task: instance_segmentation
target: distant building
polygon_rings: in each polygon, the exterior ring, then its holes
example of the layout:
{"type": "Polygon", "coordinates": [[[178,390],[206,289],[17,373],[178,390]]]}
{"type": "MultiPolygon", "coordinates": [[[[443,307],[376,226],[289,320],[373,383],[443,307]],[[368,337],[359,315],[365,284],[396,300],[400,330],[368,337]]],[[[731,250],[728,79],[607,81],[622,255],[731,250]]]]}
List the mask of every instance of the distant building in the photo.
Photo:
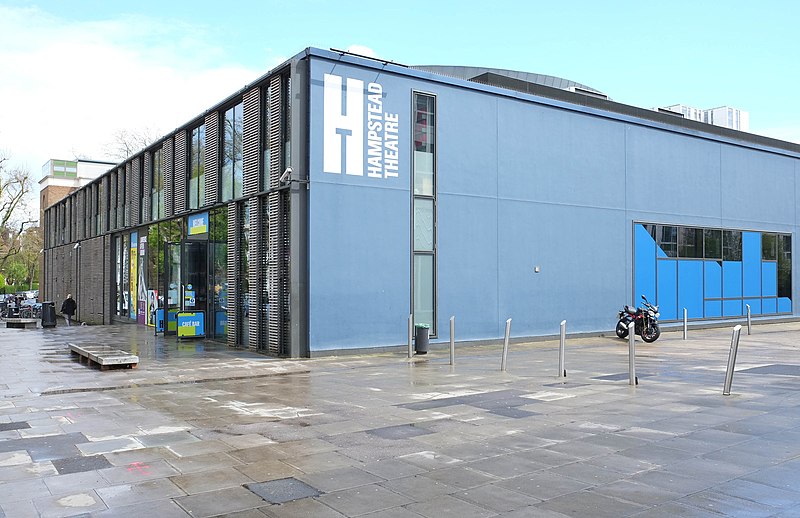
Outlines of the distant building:
{"type": "Polygon", "coordinates": [[[741,131],[749,132],[749,112],[739,109],[726,106],[708,109],[701,109],[681,104],[677,104],[657,109],[657,111],[669,111],[682,114],[684,118],[741,131]]]}
{"type": "Polygon", "coordinates": [[[726,106],[704,110],[704,122],[715,125],[743,131],[749,131],[749,112],[726,106]]]}
{"type": "Polygon", "coordinates": [[[79,188],[89,183],[113,167],[114,163],[81,159],[73,160],[50,159],[42,166],[42,177],[39,181],[40,189],[40,220],[41,222],[44,210],[62,199],[79,188]]]}

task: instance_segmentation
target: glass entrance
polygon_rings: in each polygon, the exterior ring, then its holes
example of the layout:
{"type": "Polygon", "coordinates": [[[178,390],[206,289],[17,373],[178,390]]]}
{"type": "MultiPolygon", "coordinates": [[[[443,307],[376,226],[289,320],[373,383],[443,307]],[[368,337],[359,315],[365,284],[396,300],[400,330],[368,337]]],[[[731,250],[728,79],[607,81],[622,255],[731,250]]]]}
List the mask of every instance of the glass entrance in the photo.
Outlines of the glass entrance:
{"type": "Polygon", "coordinates": [[[177,312],[182,311],[202,311],[208,316],[208,243],[204,241],[185,241],[180,243],[170,243],[166,244],[165,263],[165,290],[167,294],[167,323],[164,334],[177,334],[177,312]]]}

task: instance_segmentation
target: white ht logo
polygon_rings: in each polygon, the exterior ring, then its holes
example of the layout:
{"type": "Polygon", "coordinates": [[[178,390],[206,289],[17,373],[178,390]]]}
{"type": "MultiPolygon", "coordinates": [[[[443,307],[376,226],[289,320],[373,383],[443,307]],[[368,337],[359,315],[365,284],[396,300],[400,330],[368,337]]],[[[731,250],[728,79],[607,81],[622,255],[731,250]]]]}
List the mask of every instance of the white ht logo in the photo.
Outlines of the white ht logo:
{"type": "Polygon", "coordinates": [[[328,74],[324,74],[324,156],[323,171],[330,173],[341,174],[344,168],[345,174],[363,176],[364,115],[364,81],[348,78],[346,92],[342,91],[342,77],[328,74]],[[346,104],[342,101],[346,98],[346,104]]]}
{"type": "Polygon", "coordinates": [[[365,104],[364,81],[347,78],[346,89],[342,89],[342,77],[329,74],[324,74],[323,171],[329,173],[363,176],[365,169],[365,140],[366,142],[366,175],[371,178],[397,178],[399,174],[399,116],[395,113],[383,112],[383,88],[380,83],[372,82],[368,83],[365,104]]]}

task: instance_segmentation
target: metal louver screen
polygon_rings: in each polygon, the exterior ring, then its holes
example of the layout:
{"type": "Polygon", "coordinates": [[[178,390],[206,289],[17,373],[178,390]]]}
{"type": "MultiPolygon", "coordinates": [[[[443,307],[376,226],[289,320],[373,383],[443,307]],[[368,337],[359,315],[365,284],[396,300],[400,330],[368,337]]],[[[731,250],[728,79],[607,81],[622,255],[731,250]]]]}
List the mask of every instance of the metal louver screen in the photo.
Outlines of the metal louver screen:
{"type": "Polygon", "coordinates": [[[108,226],[108,230],[114,230],[116,227],[116,219],[115,210],[117,202],[117,195],[115,185],[117,181],[116,172],[112,172],[110,176],[107,186],[109,209],[108,213],[109,217],[108,226]]]}
{"type": "Polygon", "coordinates": [[[164,190],[165,212],[165,217],[170,217],[175,214],[174,205],[174,174],[173,139],[171,138],[166,140],[163,146],[162,156],[164,176],[164,190]]]}
{"type": "Polygon", "coordinates": [[[131,166],[130,180],[131,190],[129,194],[129,198],[130,212],[131,216],[129,222],[132,225],[136,225],[141,222],[140,215],[140,204],[141,190],[142,186],[140,186],[141,162],[140,157],[136,156],[130,164],[131,166]]]}
{"type": "Polygon", "coordinates": [[[238,244],[239,225],[236,204],[232,203],[227,206],[228,211],[227,224],[228,222],[227,235],[227,277],[228,281],[227,316],[227,345],[233,347],[237,346],[238,312],[238,302],[239,298],[237,293],[238,283],[236,280],[238,277],[238,267],[237,258],[239,257],[238,244]]]}
{"type": "MultiPolygon", "coordinates": [[[[285,321],[285,313],[288,309],[287,296],[282,289],[282,271],[286,269],[282,265],[282,241],[281,192],[273,192],[268,195],[268,213],[271,219],[268,230],[269,239],[267,253],[267,281],[270,306],[267,343],[269,354],[279,355],[289,348],[286,342],[288,334],[284,333],[285,321]]],[[[269,139],[270,153],[269,176],[269,188],[274,189],[279,186],[283,153],[282,114],[281,110],[283,94],[281,76],[277,75],[270,79],[269,90],[269,139]]]]}
{"type": "Polygon", "coordinates": [[[214,111],[206,115],[205,122],[206,129],[205,138],[204,164],[205,180],[205,201],[206,205],[213,205],[219,201],[219,191],[218,184],[220,164],[219,149],[220,151],[219,123],[220,117],[218,112],[214,111]]]}
{"type": "Polygon", "coordinates": [[[175,206],[174,209],[176,214],[183,213],[186,209],[187,165],[187,132],[183,130],[177,133],[175,137],[174,164],[174,199],[175,206]]]}
{"type": "Polygon", "coordinates": [[[144,186],[142,187],[144,195],[144,202],[143,206],[144,214],[141,215],[141,222],[151,221],[151,198],[150,194],[152,189],[152,174],[151,174],[153,166],[152,161],[152,153],[149,152],[144,155],[144,186]]]}
{"type": "Polygon", "coordinates": [[[260,153],[261,131],[260,127],[261,115],[261,89],[256,87],[244,94],[243,101],[243,192],[245,196],[259,192],[260,164],[260,153]]]}
{"type": "Polygon", "coordinates": [[[106,176],[101,180],[102,184],[102,187],[100,195],[100,211],[102,222],[100,232],[103,232],[109,230],[108,213],[108,198],[110,194],[110,177],[106,176]]]}
{"type": "Polygon", "coordinates": [[[260,233],[261,220],[260,207],[256,199],[246,202],[250,204],[249,217],[249,245],[250,251],[249,256],[251,260],[249,264],[248,272],[250,309],[249,314],[249,334],[248,345],[258,347],[259,345],[259,332],[261,328],[260,323],[262,302],[260,298],[259,279],[260,281],[260,262],[252,260],[260,257],[261,252],[260,233]]]}
{"type": "Polygon", "coordinates": [[[259,223],[259,240],[258,263],[259,274],[258,283],[260,299],[262,303],[260,307],[262,314],[259,321],[259,337],[258,350],[269,351],[268,336],[269,338],[269,310],[271,306],[270,291],[270,286],[268,274],[269,270],[269,232],[271,221],[268,197],[265,196],[258,199],[258,203],[260,206],[261,219],[259,223]]]}
{"type": "Polygon", "coordinates": [[[123,226],[127,226],[131,224],[132,218],[132,206],[136,200],[132,197],[133,191],[133,174],[131,161],[125,164],[125,176],[126,180],[124,190],[123,202],[125,207],[124,214],[123,226]]]}

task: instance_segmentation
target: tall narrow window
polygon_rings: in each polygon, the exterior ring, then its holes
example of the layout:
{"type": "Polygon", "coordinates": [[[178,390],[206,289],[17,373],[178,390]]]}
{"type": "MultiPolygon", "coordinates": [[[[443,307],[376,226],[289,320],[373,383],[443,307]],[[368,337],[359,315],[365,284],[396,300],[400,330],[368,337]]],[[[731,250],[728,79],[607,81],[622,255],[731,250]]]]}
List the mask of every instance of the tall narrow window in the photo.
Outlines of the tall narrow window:
{"type": "Polygon", "coordinates": [[[221,177],[221,197],[224,202],[242,196],[243,188],[243,158],[242,149],[243,107],[240,103],[226,110],[224,115],[223,128],[223,139],[221,177]]]}
{"type": "Polygon", "coordinates": [[[205,181],[204,162],[205,140],[205,125],[201,125],[192,130],[189,153],[189,181],[187,185],[188,205],[189,209],[195,209],[205,205],[205,181]]]}
{"type": "Polygon", "coordinates": [[[162,150],[158,149],[153,154],[151,162],[151,220],[155,221],[164,217],[164,180],[163,173],[162,150]]]}
{"type": "Polygon", "coordinates": [[[430,327],[431,334],[436,335],[436,192],[435,178],[436,166],[435,143],[435,97],[426,94],[414,93],[413,104],[414,113],[413,144],[413,192],[412,231],[413,263],[412,310],[415,325],[426,325],[430,327]]]}

